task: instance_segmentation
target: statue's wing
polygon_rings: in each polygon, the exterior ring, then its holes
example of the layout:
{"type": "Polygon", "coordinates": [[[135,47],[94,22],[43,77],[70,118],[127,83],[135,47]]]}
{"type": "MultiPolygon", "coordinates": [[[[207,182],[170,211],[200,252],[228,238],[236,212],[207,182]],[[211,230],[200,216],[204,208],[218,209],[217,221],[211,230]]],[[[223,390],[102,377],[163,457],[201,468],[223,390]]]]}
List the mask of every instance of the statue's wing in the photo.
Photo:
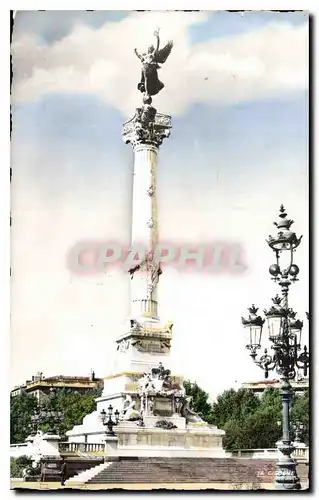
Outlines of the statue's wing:
{"type": "Polygon", "coordinates": [[[157,63],[158,63],[164,64],[168,57],[171,52],[173,46],[173,42],[171,41],[169,41],[163,48],[157,51],[156,52],[155,58],[157,63]]]}

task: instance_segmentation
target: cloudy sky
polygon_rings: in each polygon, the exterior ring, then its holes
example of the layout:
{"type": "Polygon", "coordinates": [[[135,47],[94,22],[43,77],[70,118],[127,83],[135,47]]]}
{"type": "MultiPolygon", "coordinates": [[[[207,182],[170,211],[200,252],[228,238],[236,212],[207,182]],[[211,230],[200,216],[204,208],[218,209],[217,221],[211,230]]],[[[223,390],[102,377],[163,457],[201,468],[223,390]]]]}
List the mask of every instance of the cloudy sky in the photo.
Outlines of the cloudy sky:
{"type": "Polygon", "coordinates": [[[131,219],[133,153],[130,146],[125,146],[121,138],[122,123],[132,116],[142,98],[136,88],[140,74],[139,62],[132,51],[136,46],[141,52],[152,42],[154,29],[160,25],[163,41],[174,39],[174,49],[159,75],[166,88],[153,100],[157,109],[172,115],[173,131],[160,150],[158,182],[160,235],[163,240],[197,243],[223,241],[242,245],[247,266],[246,273],[234,275],[228,272],[213,274],[166,270],[161,279],[159,294],[161,319],[174,321],[172,356],[174,371],[198,382],[213,395],[236,382],[262,378],[262,372],[254,366],[245,350],[240,319],[252,302],[266,308],[278,289],[269,278],[268,267],[275,260],[264,239],[275,229],[272,223],[282,202],[295,222],[296,233],[305,235],[295,258],[301,270],[299,282],[292,287],[291,305],[303,315],[308,308],[308,16],[303,13],[151,12],[141,13],[94,11],[18,11],[15,20],[12,49],[14,75],[12,89],[13,128],[12,143],[12,215],[13,219],[12,242],[11,384],[19,384],[38,370],[48,374],[87,375],[92,367],[100,377],[113,371],[115,350],[113,341],[129,311],[129,279],[116,268],[103,275],[80,277],[73,274],[66,266],[67,253],[77,242],[89,239],[116,240],[128,245],[131,219]]]}

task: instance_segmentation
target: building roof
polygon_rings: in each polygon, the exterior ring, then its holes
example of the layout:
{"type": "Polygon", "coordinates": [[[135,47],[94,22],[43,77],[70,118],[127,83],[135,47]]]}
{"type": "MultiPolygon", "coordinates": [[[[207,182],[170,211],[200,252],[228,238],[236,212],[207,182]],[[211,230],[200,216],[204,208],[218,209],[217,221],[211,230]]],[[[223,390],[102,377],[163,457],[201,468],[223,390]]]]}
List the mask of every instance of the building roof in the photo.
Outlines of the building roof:
{"type": "Polygon", "coordinates": [[[31,389],[35,389],[36,387],[55,386],[66,387],[64,386],[79,387],[90,387],[103,384],[103,379],[90,376],[78,376],[56,375],[57,376],[44,377],[42,373],[32,377],[32,380],[28,380],[23,384],[16,386],[10,391],[13,392],[19,389],[23,389],[27,391],[31,389]]]}
{"type": "MultiPolygon", "coordinates": [[[[264,379],[259,381],[255,381],[243,382],[240,387],[246,388],[250,387],[251,388],[255,387],[274,386],[280,385],[280,380],[278,379],[264,379]]],[[[309,385],[309,381],[306,377],[305,379],[297,380],[292,380],[291,383],[292,386],[304,386],[308,387],[309,385]]]]}
{"type": "Polygon", "coordinates": [[[59,375],[55,375],[57,376],[45,377],[40,380],[34,380],[37,381],[63,381],[81,381],[85,382],[86,381],[90,381],[90,382],[98,380],[103,380],[101,379],[95,379],[97,378],[92,379],[92,377],[86,376],[73,376],[59,375]]]}

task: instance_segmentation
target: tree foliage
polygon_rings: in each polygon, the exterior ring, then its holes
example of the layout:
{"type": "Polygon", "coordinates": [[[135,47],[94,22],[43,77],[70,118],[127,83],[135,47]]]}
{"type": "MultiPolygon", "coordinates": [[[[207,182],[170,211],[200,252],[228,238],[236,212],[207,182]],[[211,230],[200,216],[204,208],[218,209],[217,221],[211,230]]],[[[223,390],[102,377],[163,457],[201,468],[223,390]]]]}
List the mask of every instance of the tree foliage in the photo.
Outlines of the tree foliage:
{"type": "Polygon", "coordinates": [[[10,459],[10,477],[13,478],[21,478],[23,477],[23,473],[25,469],[30,469],[31,467],[32,461],[29,457],[25,456],[21,456],[16,458],[12,457],[10,459]]]}
{"type": "MultiPolygon", "coordinates": [[[[66,431],[72,429],[74,425],[80,425],[85,416],[96,409],[95,399],[102,393],[100,389],[89,390],[84,393],[76,392],[62,389],[57,391],[55,396],[45,398],[40,407],[36,398],[24,392],[16,396],[11,396],[10,403],[10,440],[11,444],[24,442],[26,438],[31,432],[31,416],[40,410],[51,410],[63,412],[63,420],[56,422],[54,426],[55,430],[64,438],[66,431]]],[[[49,418],[42,421],[39,427],[44,432],[49,430],[50,426],[49,418]]]]}
{"type": "MultiPolygon", "coordinates": [[[[57,392],[56,395],[48,398],[43,406],[43,409],[48,410],[52,410],[62,412],[63,418],[55,423],[54,427],[55,429],[61,437],[65,437],[65,433],[76,425],[78,425],[82,423],[84,417],[96,409],[96,404],[95,400],[97,396],[95,391],[90,391],[83,393],[66,391],[62,390],[57,392]]],[[[40,429],[44,431],[48,431],[50,426],[49,420],[43,420],[40,429]]]]}
{"type": "Polygon", "coordinates": [[[301,440],[307,444],[309,444],[309,412],[310,408],[309,397],[309,390],[304,395],[296,397],[291,411],[291,421],[294,423],[298,422],[302,423],[304,427],[302,431],[300,436],[301,440]]]}
{"type": "MultiPolygon", "coordinates": [[[[273,448],[281,437],[282,404],[280,390],[272,388],[264,390],[260,400],[255,394],[248,390],[242,389],[236,391],[232,389],[225,391],[217,397],[216,401],[213,405],[211,415],[211,421],[218,427],[226,432],[224,443],[225,448],[230,450],[239,449],[262,448],[273,448]]],[[[307,443],[307,439],[309,424],[309,394],[302,396],[294,396],[291,411],[291,422],[299,420],[304,424],[305,428],[300,438],[307,443]]]]}
{"type": "Polygon", "coordinates": [[[25,441],[26,437],[30,434],[31,428],[31,417],[38,409],[38,403],[35,397],[24,392],[20,394],[15,396],[10,396],[10,442],[14,444],[15,443],[21,443],[25,441]]]}
{"type": "Polygon", "coordinates": [[[233,389],[224,391],[221,395],[218,396],[216,401],[213,405],[210,417],[212,422],[218,427],[222,429],[226,423],[230,420],[241,422],[245,420],[247,416],[256,411],[260,403],[258,397],[250,391],[243,389],[236,391],[233,389]]]}
{"type": "Polygon", "coordinates": [[[191,396],[191,401],[190,405],[191,409],[200,415],[205,421],[210,422],[210,413],[212,408],[210,403],[208,402],[209,394],[199,387],[197,383],[186,380],[184,382],[184,386],[187,396],[191,396]]]}

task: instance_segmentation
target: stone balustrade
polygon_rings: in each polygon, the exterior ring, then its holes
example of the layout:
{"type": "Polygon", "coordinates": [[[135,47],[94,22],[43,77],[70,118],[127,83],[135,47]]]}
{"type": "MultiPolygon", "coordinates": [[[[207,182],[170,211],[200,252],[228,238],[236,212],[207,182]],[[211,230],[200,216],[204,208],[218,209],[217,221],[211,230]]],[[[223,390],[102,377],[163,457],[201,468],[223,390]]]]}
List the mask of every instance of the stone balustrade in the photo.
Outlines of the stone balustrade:
{"type": "MultiPolygon", "coordinates": [[[[248,458],[257,459],[269,459],[273,458],[275,461],[278,457],[278,448],[270,448],[268,449],[246,449],[234,450],[231,452],[231,456],[234,457],[248,458]]],[[[309,461],[309,447],[301,447],[295,449],[291,456],[298,461],[309,461]]]]}
{"type": "Polygon", "coordinates": [[[309,459],[309,447],[304,447],[302,448],[296,448],[293,453],[292,455],[296,460],[301,459],[308,461],[309,459]]]}
{"type": "Polygon", "coordinates": [[[59,452],[65,454],[65,453],[78,454],[99,454],[104,453],[105,449],[105,443],[78,443],[64,442],[60,442],[59,445],[59,452]]]}
{"type": "MultiPolygon", "coordinates": [[[[65,454],[80,454],[97,455],[104,454],[105,450],[105,443],[81,443],[61,442],[59,445],[59,452],[65,454]]],[[[275,448],[270,448],[266,449],[244,449],[234,450],[230,453],[232,457],[236,457],[258,459],[272,459],[276,460],[278,456],[278,450],[275,448]]],[[[10,444],[10,456],[16,458],[27,454],[29,444],[25,443],[10,444]]],[[[292,454],[292,457],[301,462],[308,462],[309,458],[309,447],[299,447],[301,448],[296,448],[292,454]]]]}
{"type": "Polygon", "coordinates": [[[26,443],[18,443],[16,444],[11,444],[10,447],[10,457],[17,458],[21,456],[27,455],[27,451],[29,450],[28,444],[26,443]]]}

